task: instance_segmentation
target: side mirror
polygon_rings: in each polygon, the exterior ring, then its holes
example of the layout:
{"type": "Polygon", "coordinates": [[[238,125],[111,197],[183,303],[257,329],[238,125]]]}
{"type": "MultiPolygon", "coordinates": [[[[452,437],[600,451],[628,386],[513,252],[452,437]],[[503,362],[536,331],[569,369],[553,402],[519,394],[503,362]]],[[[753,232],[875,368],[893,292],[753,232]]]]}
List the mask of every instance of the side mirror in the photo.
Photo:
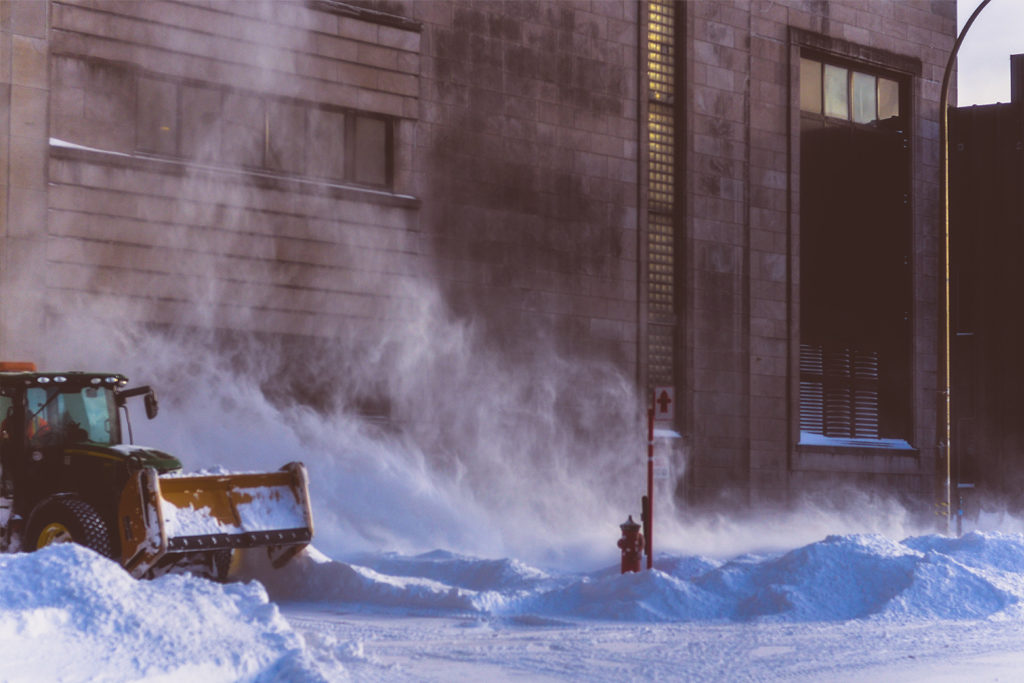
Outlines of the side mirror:
{"type": "Polygon", "coordinates": [[[144,404],[147,418],[151,420],[157,416],[159,406],[155,391],[151,390],[144,395],[144,404]]]}

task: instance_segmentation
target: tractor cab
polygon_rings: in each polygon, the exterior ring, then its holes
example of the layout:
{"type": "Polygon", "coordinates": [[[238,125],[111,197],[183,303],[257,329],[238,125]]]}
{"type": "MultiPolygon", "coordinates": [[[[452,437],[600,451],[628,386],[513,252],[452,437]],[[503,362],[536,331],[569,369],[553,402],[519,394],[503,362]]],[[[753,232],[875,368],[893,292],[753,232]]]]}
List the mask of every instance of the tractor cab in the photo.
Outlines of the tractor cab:
{"type": "MultiPolygon", "coordinates": [[[[43,376],[24,387],[24,435],[29,449],[88,443],[109,446],[121,443],[121,429],[114,386],[97,377],[68,379],[66,375],[57,375],[52,378],[43,376]]],[[[22,388],[6,388],[8,393],[0,398],[19,402],[22,388]]],[[[10,417],[14,418],[18,411],[12,405],[8,410],[10,417]]],[[[10,436],[9,424],[2,430],[10,436]]]]}
{"type": "Polygon", "coordinates": [[[60,493],[73,492],[104,513],[115,515],[118,496],[136,465],[155,467],[160,473],[180,469],[180,462],[166,453],[124,445],[121,413],[131,438],[126,402],[132,396],[145,395],[148,416],[156,416],[155,393],[148,387],[125,389],[127,378],[120,374],[75,372],[41,373],[30,363],[0,363],[0,481],[0,546],[7,547],[40,501],[60,493]]]}

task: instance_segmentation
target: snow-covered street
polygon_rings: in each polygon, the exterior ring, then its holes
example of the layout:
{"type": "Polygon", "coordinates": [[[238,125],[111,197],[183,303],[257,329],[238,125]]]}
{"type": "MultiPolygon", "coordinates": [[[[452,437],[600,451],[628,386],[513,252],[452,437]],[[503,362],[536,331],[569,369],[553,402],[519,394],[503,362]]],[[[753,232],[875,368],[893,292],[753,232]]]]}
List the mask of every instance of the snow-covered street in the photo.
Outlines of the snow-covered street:
{"type": "Polygon", "coordinates": [[[874,534],[833,536],[786,552],[744,555],[723,561],[694,556],[660,556],[655,572],[619,575],[616,567],[585,573],[543,571],[513,559],[482,559],[440,551],[411,556],[392,553],[369,554],[334,562],[313,549],[280,573],[249,565],[261,579],[222,585],[189,576],[167,576],[151,581],[134,581],[115,564],[75,545],[52,546],[36,553],[4,556],[0,580],[0,678],[7,681],[178,680],[252,681],[301,680],[812,680],[1013,680],[1024,667],[1024,535],[975,532],[957,540],[932,534],[896,541],[874,534]]]}
{"type": "Polygon", "coordinates": [[[304,636],[311,653],[331,649],[352,680],[685,680],[726,681],[762,680],[907,681],[1004,681],[1018,679],[1024,663],[1024,655],[1018,652],[1024,633],[1021,623],[1000,621],[928,622],[881,624],[871,622],[776,624],[621,624],[587,621],[552,621],[528,618],[474,619],[448,617],[405,617],[352,613],[319,606],[289,605],[283,610],[290,623],[304,636]]]}

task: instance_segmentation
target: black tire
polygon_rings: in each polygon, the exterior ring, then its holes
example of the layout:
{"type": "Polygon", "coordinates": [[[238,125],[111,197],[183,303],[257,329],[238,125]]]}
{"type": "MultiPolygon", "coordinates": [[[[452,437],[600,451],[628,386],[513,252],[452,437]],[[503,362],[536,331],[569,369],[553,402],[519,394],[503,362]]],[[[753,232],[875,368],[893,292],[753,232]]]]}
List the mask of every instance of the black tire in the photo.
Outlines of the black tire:
{"type": "Polygon", "coordinates": [[[33,551],[52,543],[61,542],[74,542],[91,549],[108,558],[114,558],[113,535],[107,522],[103,519],[92,505],[78,498],[70,496],[60,496],[46,501],[33,511],[23,544],[25,551],[33,551]]]}

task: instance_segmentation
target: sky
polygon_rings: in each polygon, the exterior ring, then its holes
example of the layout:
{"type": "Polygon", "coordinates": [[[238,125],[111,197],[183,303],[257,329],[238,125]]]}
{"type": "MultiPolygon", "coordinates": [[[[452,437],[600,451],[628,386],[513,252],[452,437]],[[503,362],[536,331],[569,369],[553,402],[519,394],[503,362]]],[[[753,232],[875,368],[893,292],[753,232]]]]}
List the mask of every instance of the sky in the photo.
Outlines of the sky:
{"type": "MultiPolygon", "coordinates": [[[[1010,101],[1010,82],[1009,55],[1024,52],[1024,0],[992,0],[978,17],[965,38],[958,56],[958,105],[985,104],[1010,101]]],[[[959,31],[981,0],[958,0],[958,27],[959,31]]]]}

